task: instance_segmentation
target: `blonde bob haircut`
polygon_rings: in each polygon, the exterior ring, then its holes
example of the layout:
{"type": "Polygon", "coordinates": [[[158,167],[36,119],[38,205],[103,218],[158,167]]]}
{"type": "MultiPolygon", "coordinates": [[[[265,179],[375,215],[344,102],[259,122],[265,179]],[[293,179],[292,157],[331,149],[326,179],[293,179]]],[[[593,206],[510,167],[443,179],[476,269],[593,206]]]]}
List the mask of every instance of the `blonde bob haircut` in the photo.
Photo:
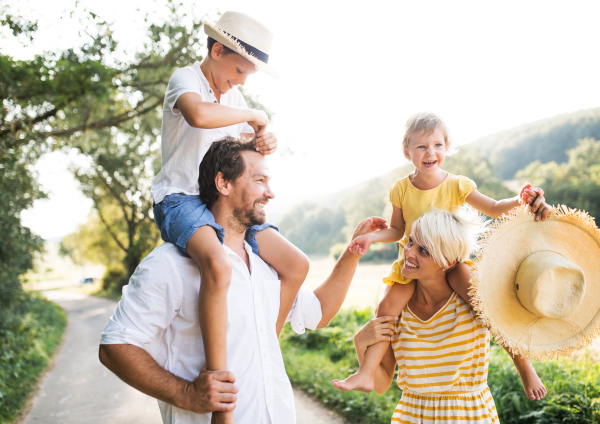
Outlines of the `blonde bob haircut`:
{"type": "Polygon", "coordinates": [[[469,207],[463,207],[454,211],[435,209],[426,213],[416,220],[412,226],[411,235],[413,242],[426,249],[436,264],[446,270],[456,263],[465,261],[480,248],[478,244],[478,238],[485,228],[486,222],[478,212],[469,207]]]}
{"type": "Polygon", "coordinates": [[[411,160],[407,153],[409,144],[409,138],[413,135],[422,131],[423,131],[426,136],[431,134],[438,128],[443,134],[445,142],[446,154],[449,156],[457,152],[457,149],[451,149],[452,142],[448,129],[445,124],[439,116],[430,112],[414,113],[407,121],[405,125],[405,132],[403,138],[402,145],[403,153],[406,159],[411,160]]]}

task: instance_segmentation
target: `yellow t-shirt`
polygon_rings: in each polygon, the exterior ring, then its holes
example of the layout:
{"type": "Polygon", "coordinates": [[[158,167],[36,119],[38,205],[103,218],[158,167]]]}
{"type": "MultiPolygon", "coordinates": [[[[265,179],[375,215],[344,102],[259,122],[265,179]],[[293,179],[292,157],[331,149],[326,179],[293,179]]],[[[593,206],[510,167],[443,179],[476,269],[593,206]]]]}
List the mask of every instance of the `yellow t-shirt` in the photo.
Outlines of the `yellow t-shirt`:
{"type": "Polygon", "coordinates": [[[405,232],[403,237],[400,241],[399,259],[393,264],[391,274],[382,280],[390,286],[395,283],[406,284],[411,281],[402,275],[400,271],[404,265],[403,248],[408,240],[413,223],[420,217],[434,207],[438,209],[450,209],[462,206],[471,192],[477,188],[475,182],[466,177],[448,173],[446,179],[435,188],[428,190],[421,190],[415,187],[407,176],[397,181],[390,191],[390,200],[393,205],[402,210],[405,227],[405,232]]]}

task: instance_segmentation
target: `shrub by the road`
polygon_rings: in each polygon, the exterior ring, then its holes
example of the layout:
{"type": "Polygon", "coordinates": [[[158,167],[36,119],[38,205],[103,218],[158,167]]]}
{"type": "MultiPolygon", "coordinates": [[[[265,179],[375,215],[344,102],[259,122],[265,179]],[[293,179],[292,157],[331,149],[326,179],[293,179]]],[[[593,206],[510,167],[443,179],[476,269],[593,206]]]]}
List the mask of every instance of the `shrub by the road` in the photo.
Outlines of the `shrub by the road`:
{"type": "MultiPolygon", "coordinates": [[[[358,364],[353,346],[352,337],[373,315],[369,309],[362,311],[342,310],[327,328],[312,332],[308,331],[303,335],[295,335],[289,326],[285,327],[280,340],[287,372],[293,384],[316,397],[327,406],[343,414],[352,423],[389,424],[394,409],[402,394],[393,380],[391,388],[383,395],[339,391],[331,385],[331,380],[343,378],[356,371],[358,364]]],[[[590,356],[582,355],[577,359],[566,358],[534,364],[549,393],[543,400],[535,402],[527,400],[522,385],[510,358],[502,348],[492,343],[488,382],[502,423],[537,423],[541,424],[566,423],[600,423],[600,363],[590,356]]]]}
{"type": "Polygon", "coordinates": [[[67,321],[65,314],[59,306],[35,294],[31,295],[23,293],[19,302],[14,302],[10,311],[0,311],[1,320],[0,327],[0,423],[11,423],[19,413],[41,374],[45,369],[54,351],[60,343],[67,321]]]}

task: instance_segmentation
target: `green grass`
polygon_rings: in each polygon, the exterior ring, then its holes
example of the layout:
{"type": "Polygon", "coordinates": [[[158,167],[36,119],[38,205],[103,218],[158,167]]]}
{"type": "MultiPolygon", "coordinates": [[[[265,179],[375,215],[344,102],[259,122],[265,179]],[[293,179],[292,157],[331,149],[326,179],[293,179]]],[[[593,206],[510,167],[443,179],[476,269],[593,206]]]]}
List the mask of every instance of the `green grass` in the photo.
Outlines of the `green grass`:
{"type": "MultiPolygon", "coordinates": [[[[287,325],[280,341],[288,376],[294,385],[312,394],[327,406],[341,413],[352,423],[389,424],[394,409],[402,393],[395,384],[383,395],[339,391],[331,385],[331,380],[345,377],[354,372],[358,366],[353,346],[352,337],[364,323],[372,317],[372,310],[360,311],[342,310],[327,328],[299,335],[294,334],[287,325]]],[[[511,359],[501,347],[492,344],[488,382],[502,423],[552,424],[557,423],[600,423],[600,365],[590,357],[582,354],[578,359],[564,358],[553,361],[533,363],[549,393],[543,400],[535,402],[527,400],[511,359]]]]}
{"type": "Polygon", "coordinates": [[[16,418],[27,400],[41,374],[46,368],[55,350],[59,345],[67,323],[66,315],[60,307],[36,294],[24,294],[18,303],[8,311],[0,311],[0,376],[0,423],[10,423],[16,418]]]}

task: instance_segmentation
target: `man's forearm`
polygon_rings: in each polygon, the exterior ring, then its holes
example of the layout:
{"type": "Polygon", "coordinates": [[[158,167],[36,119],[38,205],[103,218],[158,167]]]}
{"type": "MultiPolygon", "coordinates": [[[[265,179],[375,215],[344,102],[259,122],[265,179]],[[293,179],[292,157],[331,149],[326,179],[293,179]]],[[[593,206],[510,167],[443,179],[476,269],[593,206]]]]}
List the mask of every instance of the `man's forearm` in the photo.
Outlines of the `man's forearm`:
{"type": "Polygon", "coordinates": [[[346,296],[359,261],[359,256],[353,254],[347,249],[345,249],[335,266],[333,271],[323,284],[314,290],[315,295],[317,296],[321,304],[322,318],[317,328],[322,328],[326,326],[337,313],[342,305],[346,296]]]}
{"type": "Polygon", "coordinates": [[[116,344],[114,345],[101,345],[99,352],[100,361],[110,370],[127,384],[148,395],[183,409],[190,409],[186,402],[187,398],[186,393],[191,383],[165,370],[144,350],[136,346],[125,344],[116,344]]]}

